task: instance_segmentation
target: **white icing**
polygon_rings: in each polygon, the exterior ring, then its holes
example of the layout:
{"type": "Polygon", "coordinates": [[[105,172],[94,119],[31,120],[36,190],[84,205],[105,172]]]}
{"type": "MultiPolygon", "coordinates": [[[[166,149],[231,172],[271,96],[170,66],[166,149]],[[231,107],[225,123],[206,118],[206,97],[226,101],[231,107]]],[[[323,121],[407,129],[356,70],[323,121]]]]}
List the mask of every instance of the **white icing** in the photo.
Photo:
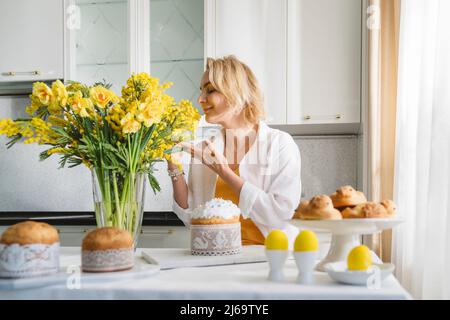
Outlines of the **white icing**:
{"type": "Polygon", "coordinates": [[[59,268],[59,243],[55,243],[51,245],[41,244],[30,244],[26,245],[12,244],[10,245],[0,244],[0,277],[11,278],[21,278],[56,273],[59,268]]]}
{"type": "Polygon", "coordinates": [[[240,210],[232,201],[219,198],[215,198],[211,200],[193,210],[191,217],[193,219],[208,219],[215,218],[232,219],[232,218],[240,215],[240,210]]]}

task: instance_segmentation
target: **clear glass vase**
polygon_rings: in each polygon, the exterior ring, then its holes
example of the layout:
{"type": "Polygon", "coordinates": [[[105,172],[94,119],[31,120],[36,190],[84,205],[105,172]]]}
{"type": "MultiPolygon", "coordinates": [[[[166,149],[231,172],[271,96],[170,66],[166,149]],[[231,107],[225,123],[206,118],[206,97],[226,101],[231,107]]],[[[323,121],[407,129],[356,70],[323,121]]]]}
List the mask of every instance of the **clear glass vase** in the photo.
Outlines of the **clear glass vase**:
{"type": "Polygon", "coordinates": [[[97,227],[115,227],[129,231],[133,238],[135,250],[137,248],[140,232],[141,234],[147,176],[146,174],[130,172],[120,173],[113,170],[97,169],[92,169],[93,192],[97,227]]]}

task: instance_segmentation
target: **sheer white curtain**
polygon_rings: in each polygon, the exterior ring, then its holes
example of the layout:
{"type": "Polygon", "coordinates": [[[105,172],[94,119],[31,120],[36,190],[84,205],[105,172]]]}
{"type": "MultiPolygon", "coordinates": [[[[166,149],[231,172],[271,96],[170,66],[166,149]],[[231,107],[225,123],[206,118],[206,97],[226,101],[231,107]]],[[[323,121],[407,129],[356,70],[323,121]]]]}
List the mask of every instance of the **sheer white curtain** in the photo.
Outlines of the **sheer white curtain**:
{"type": "Polygon", "coordinates": [[[430,299],[450,299],[450,0],[403,0],[401,5],[398,92],[395,175],[394,197],[397,203],[399,212],[406,222],[402,227],[394,230],[393,253],[393,261],[397,267],[396,276],[415,298],[430,299]]]}

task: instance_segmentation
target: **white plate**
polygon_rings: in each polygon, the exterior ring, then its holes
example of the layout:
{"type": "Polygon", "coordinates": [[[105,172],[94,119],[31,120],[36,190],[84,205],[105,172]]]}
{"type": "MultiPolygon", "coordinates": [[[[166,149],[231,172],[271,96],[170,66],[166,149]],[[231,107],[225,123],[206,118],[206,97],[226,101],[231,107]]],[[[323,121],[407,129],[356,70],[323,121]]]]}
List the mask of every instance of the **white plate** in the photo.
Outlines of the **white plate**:
{"type": "Polygon", "coordinates": [[[129,279],[141,278],[153,275],[159,272],[160,269],[158,265],[153,265],[149,264],[141,257],[135,256],[135,264],[133,268],[128,270],[112,272],[93,273],[85,272],[80,272],[81,268],[80,261],[80,254],[76,255],[64,256],[60,258],[61,266],[59,272],[52,275],[17,279],[0,279],[0,290],[8,290],[27,289],[55,285],[68,285],[68,286],[76,284],[78,280],[75,278],[79,275],[79,283],[81,287],[86,283],[100,282],[104,283],[129,279]]]}
{"type": "Polygon", "coordinates": [[[377,285],[377,283],[380,284],[384,280],[390,275],[391,275],[395,268],[393,264],[386,263],[380,264],[374,264],[366,271],[349,271],[347,268],[347,263],[342,261],[340,262],[328,263],[324,265],[324,269],[332,279],[338,282],[353,285],[368,286],[368,287],[377,285]]]}
{"type": "Polygon", "coordinates": [[[388,229],[392,229],[404,221],[397,218],[362,218],[360,219],[352,219],[330,220],[308,220],[294,219],[290,220],[290,223],[295,226],[301,228],[309,228],[328,231],[335,235],[349,235],[358,234],[360,235],[376,233],[388,229]]]}
{"type": "Polygon", "coordinates": [[[265,254],[265,247],[261,245],[252,245],[250,246],[243,246],[241,253],[233,255],[213,256],[204,256],[192,255],[190,249],[172,248],[160,248],[142,249],[142,255],[148,263],[160,266],[161,269],[167,269],[187,267],[195,267],[210,266],[249,263],[264,262],[268,260],[265,254]]]}

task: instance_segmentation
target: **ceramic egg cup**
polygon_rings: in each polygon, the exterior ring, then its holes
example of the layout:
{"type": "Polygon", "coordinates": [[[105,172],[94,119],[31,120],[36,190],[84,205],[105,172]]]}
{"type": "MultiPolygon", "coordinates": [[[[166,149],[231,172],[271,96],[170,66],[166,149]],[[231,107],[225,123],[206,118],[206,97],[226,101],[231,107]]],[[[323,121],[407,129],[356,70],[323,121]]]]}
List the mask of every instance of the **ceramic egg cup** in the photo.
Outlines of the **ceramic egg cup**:
{"type": "Polygon", "coordinates": [[[265,250],[269,265],[270,270],[269,272],[268,279],[271,281],[280,282],[284,280],[284,276],[283,269],[285,263],[287,259],[289,254],[289,250],[271,250],[267,249],[265,250]]]}
{"type": "Polygon", "coordinates": [[[312,284],[314,281],[314,270],[318,256],[318,251],[297,251],[293,253],[297,267],[299,271],[297,279],[297,283],[302,284],[312,284]]]}

